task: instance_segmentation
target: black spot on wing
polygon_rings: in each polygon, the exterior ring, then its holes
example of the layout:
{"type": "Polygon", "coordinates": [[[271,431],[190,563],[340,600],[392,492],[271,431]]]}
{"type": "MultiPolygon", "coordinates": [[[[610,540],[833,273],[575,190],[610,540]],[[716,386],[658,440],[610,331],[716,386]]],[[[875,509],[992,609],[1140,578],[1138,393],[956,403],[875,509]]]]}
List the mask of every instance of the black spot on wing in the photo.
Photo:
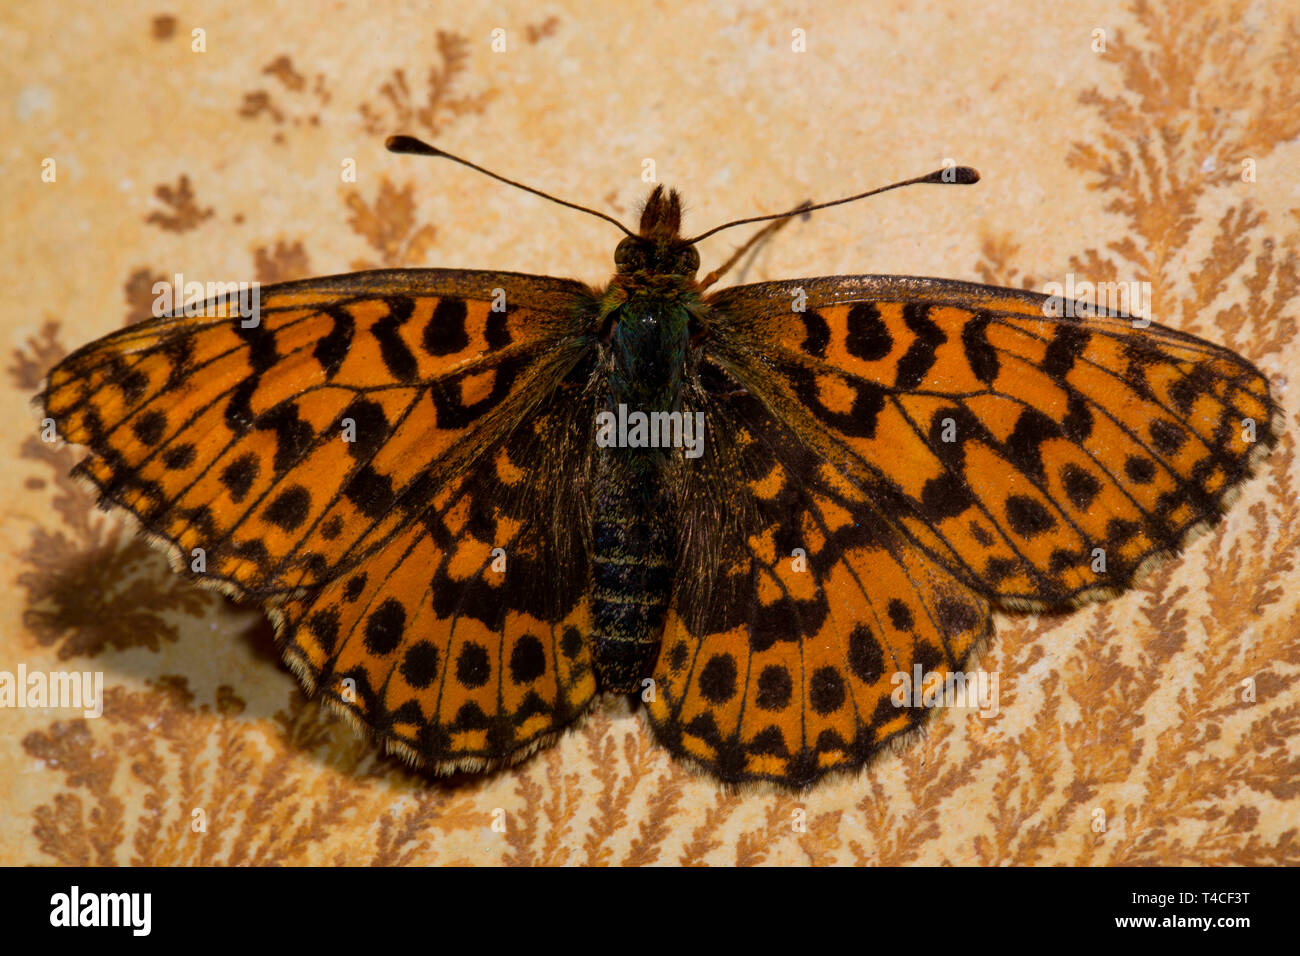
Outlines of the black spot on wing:
{"type": "Polygon", "coordinates": [[[301,525],[309,514],[311,502],[310,492],[303,485],[294,485],[279,493],[266,508],[263,513],[266,520],[286,531],[292,531],[301,525]]]}
{"type": "Polygon", "coordinates": [[[1092,412],[1088,407],[1086,401],[1078,392],[1070,391],[1067,400],[1067,414],[1061,424],[1061,430],[1065,437],[1077,444],[1082,444],[1091,434],[1094,422],[1092,412]]]}
{"type": "Polygon", "coordinates": [[[471,689],[486,685],[491,673],[490,658],[486,648],[474,641],[467,641],[462,646],[457,659],[456,670],[457,681],[463,686],[471,689]]]}
{"type": "Polygon", "coordinates": [[[259,460],[253,453],[247,453],[229,463],[221,472],[218,477],[227,490],[233,502],[240,503],[246,496],[260,472],[259,460]]]}
{"type": "Polygon", "coordinates": [[[139,441],[148,446],[153,446],[161,440],[166,431],[167,421],[165,414],[161,411],[156,409],[152,409],[135,418],[131,427],[132,432],[139,441]]]}
{"type": "Polygon", "coordinates": [[[1163,419],[1153,419],[1148,427],[1151,438],[1157,450],[1166,455],[1175,455],[1186,441],[1186,433],[1177,425],[1163,419]]]}
{"type": "Polygon", "coordinates": [[[405,630],[406,614],[402,604],[394,598],[388,598],[370,616],[366,621],[364,642],[367,649],[376,654],[383,655],[390,653],[398,646],[405,630]]]}
{"type": "Polygon", "coordinates": [[[235,332],[248,345],[248,361],[255,374],[259,375],[276,364],[280,357],[276,349],[275,334],[268,329],[263,322],[251,327],[245,327],[242,320],[234,323],[233,327],[235,332]]]}
{"type": "Polygon", "coordinates": [[[904,323],[917,336],[899,363],[895,383],[898,388],[910,389],[919,386],[936,361],[937,348],[946,341],[946,336],[936,323],[929,318],[930,306],[920,303],[908,303],[903,310],[904,323]]]}
{"type": "Polygon", "coordinates": [[[348,450],[351,456],[358,459],[369,460],[388,437],[390,426],[382,406],[367,399],[358,397],[351,402],[340,415],[338,426],[341,435],[344,421],[351,419],[355,427],[355,441],[348,443],[348,450]]]}
{"type": "Polygon", "coordinates": [[[240,381],[228,398],[224,416],[227,427],[236,434],[243,434],[255,418],[249,401],[260,385],[260,375],[253,374],[240,381]]]}
{"type": "Polygon", "coordinates": [[[793,688],[792,679],[787,668],[777,665],[768,665],[760,674],[758,681],[758,691],[755,704],[761,709],[769,711],[779,711],[788,706],[792,698],[793,688]]]}
{"type": "Polygon", "coordinates": [[[1156,472],[1155,465],[1150,459],[1139,456],[1130,456],[1125,463],[1125,473],[1130,480],[1138,484],[1146,484],[1153,480],[1156,472]]]}
{"type": "Polygon", "coordinates": [[[1102,487],[1099,481],[1090,473],[1075,463],[1067,463],[1061,471],[1061,480],[1067,496],[1076,509],[1084,511],[1089,508],[1102,487]]]}
{"type": "Polygon", "coordinates": [[[313,634],[325,653],[331,653],[336,645],[340,630],[340,621],[338,613],[334,608],[325,608],[314,613],[306,622],[306,626],[313,634]]]}
{"type": "Polygon", "coordinates": [[[939,601],[936,610],[936,614],[945,634],[950,635],[966,632],[974,628],[979,622],[980,616],[977,610],[968,602],[950,598],[946,598],[939,601]]]}
{"type": "Polygon", "coordinates": [[[1005,511],[1008,522],[1012,529],[1023,538],[1030,538],[1048,531],[1055,527],[1056,522],[1041,502],[1034,498],[1023,495],[1011,495],[1006,499],[1005,511]]]}
{"type": "Polygon", "coordinates": [[[367,464],[360,467],[349,481],[344,492],[348,500],[353,503],[364,516],[371,519],[378,519],[390,510],[394,503],[395,497],[391,477],[377,472],[371,465],[367,464]]]}
{"type": "MultiPolygon", "coordinates": [[[[468,309],[466,304],[463,300],[451,297],[444,297],[438,301],[428,322],[423,330],[422,345],[429,354],[436,356],[444,356],[454,354],[465,349],[470,342],[466,325],[468,309]]],[[[497,313],[504,320],[505,313],[497,313]]]]}
{"type": "Polygon", "coordinates": [[[108,380],[114,383],[121,389],[128,404],[133,404],[143,397],[148,388],[149,381],[148,377],[138,370],[128,366],[120,356],[113,356],[109,363],[108,380]]]}
{"type": "Polygon", "coordinates": [[[878,361],[888,355],[893,347],[893,339],[875,303],[857,303],[850,308],[847,318],[846,337],[846,347],[850,354],[865,361],[878,361]]]}
{"type": "Polygon", "coordinates": [[[169,448],[162,454],[162,460],[165,467],[171,470],[179,470],[187,468],[196,460],[196,450],[193,444],[183,443],[169,448]]]}
{"type": "Polygon", "coordinates": [[[1216,375],[1205,365],[1197,365],[1170,387],[1169,393],[1180,413],[1189,413],[1196,398],[1201,395],[1212,393],[1216,375]]]}
{"type": "Polygon", "coordinates": [[[816,311],[807,311],[800,313],[796,313],[804,324],[805,330],[805,336],[800,348],[806,353],[819,358],[825,358],[826,350],[830,340],[830,331],[829,326],[823,317],[816,311]]]}
{"type": "Polygon", "coordinates": [[[824,666],[814,672],[809,684],[809,699],[813,709],[818,713],[824,715],[830,714],[844,704],[847,694],[844,678],[834,667],[824,666]]]}
{"type": "Polygon", "coordinates": [[[734,658],[729,654],[719,654],[711,657],[700,673],[699,682],[700,693],[705,699],[714,704],[724,704],[736,694],[737,668],[734,658]]]}
{"type": "Polygon", "coordinates": [[[868,685],[874,684],[883,676],[885,667],[883,650],[866,625],[858,624],[849,635],[848,659],[849,667],[853,674],[868,685]]]}
{"type": "Polygon", "coordinates": [[[1041,445],[1046,441],[1061,436],[1061,426],[1036,408],[1026,408],[1021,411],[1011,434],[1005,442],[1004,451],[1007,458],[1017,469],[1030,475],[1041,481],[1045,474],[1041,445]]]}
{"type": "Polygon", "coordinates": [[[344,601],[351,603],[357,599],[361,594],[369,577],[364,572],[352,576],[347,582],[344,588],[343,595],[344,601]]]}
{"type": "Polygon", "coordinates": [[[170,372],[162,391],[173,391],[181,388],[184,382],[192,373],[194,345],[193,336],[182,336],[167,342],[161,350],[170,362],[170,372]]]}
{"type": "Polygon", "coordinates": [[[330,333],[318,341],[312,355],[324,369],[327,381],[332,379],[345,359],[353,340],[355,323],[352,314],[345,308],[338,306],[328,306],[321,310],[331,319],[333,324],[330,333]]]}
{"type": "Polygon", "coordinates": [[[374,323],[371,330],[379,344],[381,358],[387,370],[396,380],[409,381],[416,376],[418,369],[417,361],[398,331],[410,318],[414,310],[414,300],[405,296],[392,296],[385,299],[390,313],[374,323]]]}
{"type": "MultiPolygon", "coordinates": [[[[570,626],[565,628],[561,638],[561,652],[566,658],[571,660],[576,659],[583,646],[582,634],[575,628],[570,626]]],[[[684,644],[677,646],[684,648],[684,644]]]]}
{"type": "Polygon", "coordinates": [[[511,653],[509,665],[511,677],[515,684],[526,684],[544,676],[546,668],[546,656],[541,640],[530,634],[525,634],[516,643],[511,653]]]}
{"type": "Polygon", "coordinates": [[[286,402],[271,409],[257,419],[254,426],[259,429],[274,431],[276,436],[276,447],[274,459],[274,469],[277,474],[281,474],[298,462],[310,449],[315,433],[310,424],[300,417],[295,402],[286,402]]]}
{"type": "Polygon", "coordinates": [[[910,609],[902,600],[895,598],[890,600],[887,609],[891,622],[896,629],[903,632],[910,632],[914,626],[914,619],[910,609]]]}
{"type": "Polygon", "coordinates": [[[1086,350],[1090,337],[1090,332],[1078,326],[1068,325],[1058,325],[1053,339],[1047,348],[1042,368],[1044,372],[1056,380],[1063,380],[1073,367],[1076,360],[1086,350]]]}
{"type": "Polygon", "coordinates": [[[966,483],[955,473],[945,469],[941,474],[926,481],[922,489],[921,502],[923,514],[930,520],[935,521],[958,516],[976,504],[966,483]]]}
{"type": "Polygon", "coordinates": [[[987,329],[992,318],[990,314],[982,312],[977,314],[963,326],[962,341],[967,361],[974,375],[987,385],[991,385],[998,376],[1000,364],[996,351],[987,339],[987,329]]]}
{"type": "Polygon", "coordinates": [[[498,351],[511,343],[512,339],[508,329],[509,308],[503,310],[490,309],[485,323],[484,336],[489,351],[498,351]]]}

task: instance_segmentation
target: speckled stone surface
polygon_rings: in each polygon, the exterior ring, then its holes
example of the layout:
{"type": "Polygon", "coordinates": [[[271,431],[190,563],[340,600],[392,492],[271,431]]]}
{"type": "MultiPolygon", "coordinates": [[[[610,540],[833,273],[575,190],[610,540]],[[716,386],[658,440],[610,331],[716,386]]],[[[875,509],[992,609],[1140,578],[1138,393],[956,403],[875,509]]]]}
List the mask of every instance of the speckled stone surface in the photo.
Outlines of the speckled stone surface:
{"type": "MultiPolygon", "coordinates": [[[[76,709],[0,708],[0,863],[829,864],[1300,864],[1294,833],[1300,798],[1300,588],[1296,462],[1300,206],[1300,20],[1288,2],[1059,3],[679,4],[500,3],[480,14],[459,4],[119,3],[95,12],[64,2],[6,4],[0,12],[0,172],[3,383],[0,556],[0,672],[78,670],[103,674],[103,716],[86,718],[76,709]],[[983,666],[1001,675],[999,715],[941,712],[915,745],[802,795],[725,791],[668,759],[639,717],[611,704],[531,761],[489,777],[430,784],[320,712],[276,659],[262,615],[191,587],[65,475],[79,455],[41,440],[39,416],[27,406],[47,369],[72,348],[148,314],[153,280],[174,275],[267,282],[385,265],[506,269],[605,282],[617,232],[452,165],[384,153],[383,137],[398,130],[425,136],[488,167],[630,220],[645,192],[645,166],[686,195],[688,230],[917,175],[954,158],[983,172],[976,188],[906,190],[792,223],[733,281],[864,272],[932,275],[1035,288],[1074,275],[1151,281],[1156,319],[1236,349],[1271,377],[1289,431],[1223,523],[1124,597],[1059,618],[1003,616],[983,666]]],[[[701,245],[706,270],[726,257],[741,233],[726,233],[701,245]]]]}

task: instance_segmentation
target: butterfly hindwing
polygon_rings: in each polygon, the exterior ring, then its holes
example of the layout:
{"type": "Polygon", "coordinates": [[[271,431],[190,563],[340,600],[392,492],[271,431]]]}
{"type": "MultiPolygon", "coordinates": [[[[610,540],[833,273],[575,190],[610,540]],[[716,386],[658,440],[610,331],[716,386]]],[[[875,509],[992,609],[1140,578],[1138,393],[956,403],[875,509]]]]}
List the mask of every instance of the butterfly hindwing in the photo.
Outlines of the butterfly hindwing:
{"type": "Polygon", "coordinates": [[[895,700],[898,673],[912,679],[917,666],[934,681],[961,669],[992,627],[989,604],[889,525],[872,502],[750,394],[734,390],[706,400],[706,434],[716,437],[695,470],[703,487],[716,475],[726,517],[716,522],[697,511],[684,517],[686,530],[720,537],[722,545],[708,563],[688,558],[654,672],[656,698],[647,704],[651,726],[664,745],[729,782],[769,780],[790,786],[807,786],[827,772],[862,765],[891,740],[918,725],[924,712],[910,698],[895,700]]]}
{"type": "Polygon", "coordinates": [[[281,607],[281,643],[293,668],[331,704],[367,724],[389,747],[438,770],[486,768],[525,756],[572,722],[596,697],[596,684],[589,653],[588,559],[582,530],[581,473],[572,466],[584,459],[588,416],[575,415],[576,403],[558,402],[535,414],[432,497],[416,519],[388,538],[363,564],[281,607]]]}
{"type": "Polygon", "coordinates": [[[1264,376],[1236,353],[1183,333],[1117,316],[1052,317],[1044,295],[943,280],[868,275],[760,284],[725,290],[711,297],[711,350],[720,363],[857,486],[867,491],[896,527],[973,588],[1010,607],[1060,607],[1125,588],[1149,559],[1177,550],[1198,527],[1219,517],[1259,456],[1276,441],[1277,412],[1264,376]]]}

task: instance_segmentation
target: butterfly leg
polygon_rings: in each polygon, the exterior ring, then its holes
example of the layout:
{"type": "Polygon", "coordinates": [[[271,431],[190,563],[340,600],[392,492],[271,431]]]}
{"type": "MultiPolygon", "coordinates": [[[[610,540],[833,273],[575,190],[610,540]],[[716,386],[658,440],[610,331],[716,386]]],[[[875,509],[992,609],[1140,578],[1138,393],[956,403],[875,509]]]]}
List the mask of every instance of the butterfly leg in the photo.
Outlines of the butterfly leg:
{"type": "Polygon", "coordinates": [[[719,267],[706,275],[699,285],[700,292],[711,286],[737,263],[748,251],[759,243],[771,238],[775,233],[792,220],[797,212],[811,205],[811,201],[805,201],[788,217],[772,221],[761,229],[745,243],[735,251],[731,257],[719,267]]]}

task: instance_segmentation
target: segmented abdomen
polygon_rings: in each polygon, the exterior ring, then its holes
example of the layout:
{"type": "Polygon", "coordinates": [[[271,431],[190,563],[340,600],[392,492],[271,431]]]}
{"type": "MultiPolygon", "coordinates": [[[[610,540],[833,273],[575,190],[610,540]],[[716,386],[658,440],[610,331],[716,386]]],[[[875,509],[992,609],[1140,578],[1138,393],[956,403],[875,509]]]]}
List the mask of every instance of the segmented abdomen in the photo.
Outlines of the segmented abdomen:
{"type": "Polygon", "coordinates": [[[673,584],[675,550],[672,503],[663,488],[661,470],[648,457],[628,449],[608,448],[598,455],[592,502],[592,643],[594,667],[601,689],[618,692],[634,692],[653,663],[659,645],[673,584]]]}

